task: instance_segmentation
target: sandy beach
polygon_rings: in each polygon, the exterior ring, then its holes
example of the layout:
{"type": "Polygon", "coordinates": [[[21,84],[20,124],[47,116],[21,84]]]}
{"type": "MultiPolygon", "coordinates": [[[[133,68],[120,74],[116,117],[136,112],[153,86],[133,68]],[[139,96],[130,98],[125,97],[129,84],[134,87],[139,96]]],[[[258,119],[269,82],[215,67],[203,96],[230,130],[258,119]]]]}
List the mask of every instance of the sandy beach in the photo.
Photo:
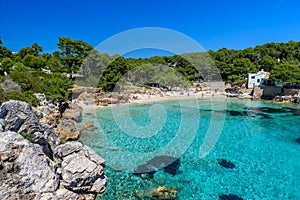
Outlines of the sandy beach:
{"type": "Polygon", "coordinates": [[[143,94],[135,94],[137,93],[130,94],[130,98],[128,102],[114,103],[103,103],[98,105],[95,103],[91,103],[88,101],[80,101],[76,100],[83,109],[83,112],[88,112],[91,110],[96,109],[100,109],[108,107],[126,105],[135,104],[152,103],[164,101],[182,100],[191,99],[206,99],[221,98],[219,97],[227,98],[225,93],[224,92],[220,92],[212,93],[206,91],[204,92],[196,92],[198,93],[190,92],[183,93],[177,92],[168,92],[162,95],[155,94],[151,95],[143,94]]]}

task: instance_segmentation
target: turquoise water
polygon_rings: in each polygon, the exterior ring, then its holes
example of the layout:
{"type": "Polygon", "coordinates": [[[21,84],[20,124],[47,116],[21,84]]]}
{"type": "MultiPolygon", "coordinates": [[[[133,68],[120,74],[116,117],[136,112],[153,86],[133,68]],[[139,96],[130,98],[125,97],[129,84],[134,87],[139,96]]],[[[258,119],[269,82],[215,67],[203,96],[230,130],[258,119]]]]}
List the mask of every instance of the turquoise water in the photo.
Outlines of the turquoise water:
{"type": "Polygon", "coordinates": [[[177,187],[179,192],[178,199],[219,199],[220,194],[234,194],[244,199],[296,199],[300,199],[300,144],[294,140],[300,137],[300,105],[277,105],[264,101],[258,101],[231,99],[200,99],[196,101],[192,100],[171,101],[142,104],[136,104],[128,106],[109,107],[84,114],[82,125],[91,120],[99,129],[92,131],[85,131],[81,136],[81,141],[92,148],[108,162],[104,172],[109,177],[106,194],[98,195],[97,199],[137,199],[134,193],[135,190],[142,190],[146,193],[160,186],[177,187]],[[161,169],[146,176],[137,175],[132,173],[137,168],[153,158],[162,155],[170,156],[178,158],[175,173],[161,169]],[[213,132],[210,142],[212,148],[204,158],[199,155],[207,136],[213,132]],[[234,164],[235,168],[225,168],[218,163],[218,159],[226,159],[234,164]]]}

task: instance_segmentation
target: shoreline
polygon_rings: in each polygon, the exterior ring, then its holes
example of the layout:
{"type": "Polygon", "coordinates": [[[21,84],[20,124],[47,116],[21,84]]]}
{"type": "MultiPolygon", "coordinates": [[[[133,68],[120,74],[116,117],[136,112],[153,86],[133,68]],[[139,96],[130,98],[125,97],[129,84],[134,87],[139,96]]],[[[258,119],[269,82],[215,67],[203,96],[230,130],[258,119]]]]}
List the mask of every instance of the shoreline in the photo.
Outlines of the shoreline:
{"type": "Polygon", "coordinates": [[[197,93],[191,93],[190,95],[184,94],[159,96],[157,95],[139,95],[137,99],[133,99],[131,98],[129,102],[124,102],[113,104],[112,103],[108,104],[97,105],[94,103],[92,104],[88,103],[88,105],[85,103],[80,101],[78,102],[80,106],[81,106],[83,110],[82,112],[85,113],[91,110],[96,109],[101,109],[109,107],[113,107],[127,105],[142,104],[160,102],[171,101],[175,100],[200,99],[206,99],[223,98],[227,99],[228,97],[223,93],[216,93],[213,95],[209,94],[209,95],[203,93],[203,97],[201,92],[197,93]]]}
{"type": "MultiPolygon", "coordinates": [[[[168,96],[164,96],[150,95],[150,97],[145,97],[133,100],[131,98],[129,102],[114,103],[116,104],[111,103],[109,104],[96,105],[95,103],[87,105],[83,102],[78,100],[78,104],[83,108],[82,113],[87,113],[91,110],[96,110],[111,107],[123,106],[126,105],[143,104],[169,101],[180,100],[197,99],[195,100],[204,99],[218,99],[222,98],[226,99],[230,99],[249,100],[249,98],[242,98],[225,96],[227,95],[222,93],[218,93],[213,96],[211,95],[204,95],[204,96],[197,94],[196,96],[195,94],[187,96],[188,95],[168,96]]],[[[272,100],[264,99],[252,99],[250,100],[259,101],[265,101],[271,103],[275,105],[295,105],[295,103],[287,102],[280,102],[272,100]]]]}

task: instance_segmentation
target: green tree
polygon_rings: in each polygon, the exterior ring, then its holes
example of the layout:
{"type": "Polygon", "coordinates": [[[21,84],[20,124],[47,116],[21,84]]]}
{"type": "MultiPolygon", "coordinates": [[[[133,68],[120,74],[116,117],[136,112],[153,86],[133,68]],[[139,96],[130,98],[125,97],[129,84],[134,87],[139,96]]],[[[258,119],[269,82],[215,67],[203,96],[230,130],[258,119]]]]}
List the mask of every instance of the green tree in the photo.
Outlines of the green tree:
{"type": "Polygon", "coordinates": [[[25,48],[21,48],[18,54],[22,60],[25,56],[29,55],[34,56],[36,56],[36,51],[31,47],[23,47],[25,48]]]}
{"type": "Polygon", "coordinates": [[[32,48],[35,52],[35,55],[38,56],[40,52],[41,53],[43,51],[42,46],[40,46],[36,43],[35,42],[32,46],[32,48]]]}
{"type": "Polygon", "coordinates": [[[12,68],[14,63],[13,62],[10,58],[6,57],[7,58],[3,58],[1,62],[1,66],[0,66],[3,71],[8,73],[10,72],[12,68]]]}
{"type": "Polygon", "coordinates": [[[72,80],[72,75],[74,71],[77,71],[82,63],[84,58],[88,55],[93,48],[92,46],[80,40],[74,40],[74,42],[71,38],[67,37],[59,37],[59,41],[57,44],[60,51],[54,52],[54,56],[60,58],[63,64],[67,67],[69,71],[70,77],[72,80]]]}
{"type": "Polygon", "coordinates": [[[4,46],[0,46],[0,60],[2,58],[11,57],[12,56],[12,52],[6,47],[4,46]]]}
{"type": "Polygon", "coordinates": [[[257,70],[257,69],[254,63],[253,63],[247,58],[239,58],[234,60],[233,65],[232,74],[238,75],[242,77],[242,78],[246,78],[248,73],[252,72],[256,72],[257,70]]]}
{"type": "Polygon", "coordinates": [[[30,67],[31,63],[31,62],[34,58],[34,56],[30,54],[27,55],[23,57],[25,58],[22,59],[22,63],[27,67],[30,67]]]}
{"type": "Polygon", "coordinates": [[[129,68],[126,62],[126,58],[125,60],[123,57],[119,57],[113,61],[103,72],[100,78],[99,82],[98,87],[100,87],[107,91],[113,91],[115,88],[115,86],[121,77],[127,72],[129,68]]]}
{"type": "Polygon", "coordinates": [[[274,81],[278,83],[300,83],[300,70],[299,66],[295,65],[285,64],[281,64],[276,66],[271,70],[270,75],[270,80],[274,81]]]}
{"type": "Polygon", "coordinates": [[[40,46],[36,43],[33,43],[31,47],[27,47],[21,48],[18,54],[22,60],[26,55],[30,55],[38,57],[36,56],[40,55],[38,54],[42,52],[42,46],[40,46]]]}
{"type": "Polygon", "coordinates": [[[278,62],[270,56],[268,55],[264,56],[261,60],[261,64],[260,69],[264,69],[265,71],[270,72],[273,68],[278,62]]]}
{"type": "Polygon", "coordinates": [[[46,61],[46,67],[52,71],[53,72],[59,72],[63,73],[64,72],[68,72],[67,68],[64,67],[62,63],[61,59],[60,59],[56,57],[54,57],[50,58],[50,59],[46,61]]]}
{"type": "Polygon", "coordinates": [[[33,59],[31,59],[31,60],[28,67],[32,68],[33,69],[40,69],[45,67],[46,65],[46,64],[45,60],[41,57],[33,57],[33,59]]]}

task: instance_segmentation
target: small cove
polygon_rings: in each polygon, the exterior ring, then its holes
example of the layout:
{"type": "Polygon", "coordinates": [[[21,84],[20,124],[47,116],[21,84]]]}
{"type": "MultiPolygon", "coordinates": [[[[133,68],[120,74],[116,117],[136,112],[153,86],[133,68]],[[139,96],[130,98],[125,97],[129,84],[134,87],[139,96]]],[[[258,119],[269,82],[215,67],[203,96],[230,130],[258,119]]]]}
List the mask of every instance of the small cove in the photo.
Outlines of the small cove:
{"type": "Polygon", "coordinates": [[[231,99],[225,102],[218,99],[199,99],[195,108],[195,102],[187,100],[160,102],[156,102],[158,107],[154,108],[152,103],[126,105],[126,111],[123,106],[103,108],[95,111],[95,115],[84,115],[82,124],[92,120],[99,129],[84,132],[80,139],[85,145],[89,146],[107,161],[105,172],[109,179],[106,194],[98,195],[97,199],[137,199],[134,193],[135,190],[142,190],[146,193],[159,186],[177,187],[179,192],[178,199],[219,199],[220,194],[234,194],[244,199],[300,199],[300,181],[300,144],[295,141],[300,137],[300,118],[299,114],[300,106],[296,105],[277,105],[264,101],[258,101],[231,99]],[[137,156],[146,154],[150,155],[148,161],[155,157],[157,151],[162,153],[167,146],[169,150],[174,147],[174,152],[183,152],[178,154],[175,168],[162,168],[153,173],[151,177],[138,175],[129,172],[123,166],[139,167],[137,165],[144,162],[137,156]],[[225,120],[220,136],[211,152],[204,158],[199,158],[199,151],[209,128],[215,119],[225,120]],[[183,144],[170,146],[179,133],[180,129],[186,137],[179,138],[183,144]],[[153,134],[148,137],[141,137],[127,132],[132,129],[137,134],[143,135],[143,130],[153,134]],[[228,161],[230,168],[223,167],[219,163],[220,159],[228,161]]]}

